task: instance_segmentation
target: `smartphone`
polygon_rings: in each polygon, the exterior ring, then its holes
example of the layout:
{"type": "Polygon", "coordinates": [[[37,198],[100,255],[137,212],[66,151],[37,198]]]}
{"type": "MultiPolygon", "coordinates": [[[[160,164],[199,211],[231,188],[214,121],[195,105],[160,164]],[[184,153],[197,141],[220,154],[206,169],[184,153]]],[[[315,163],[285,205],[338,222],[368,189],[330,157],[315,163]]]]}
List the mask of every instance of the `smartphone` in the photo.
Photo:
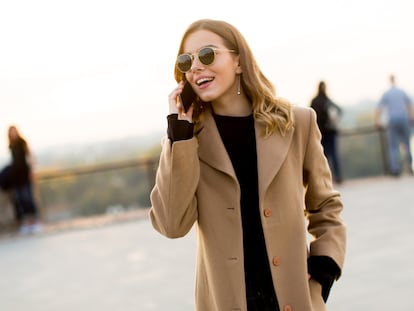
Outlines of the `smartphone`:
{"type": "Polygon", "coordinates": [[[190,83],[186,82],[183,89],[181,94],[180,95],[180,100],[182,104],[185,113],[189,109],[192,103],[196,100],[197,96],[197,95],[191,86],[190,83]]]}

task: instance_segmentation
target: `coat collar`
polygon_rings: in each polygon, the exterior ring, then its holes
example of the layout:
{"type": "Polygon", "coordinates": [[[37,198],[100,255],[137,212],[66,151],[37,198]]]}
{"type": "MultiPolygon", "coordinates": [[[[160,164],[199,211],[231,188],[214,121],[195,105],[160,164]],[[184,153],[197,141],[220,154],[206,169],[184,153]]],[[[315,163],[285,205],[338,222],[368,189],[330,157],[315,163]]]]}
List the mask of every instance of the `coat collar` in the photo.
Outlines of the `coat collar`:
{"type": "Polygon", "coordinates": [[[201,125],[201,130],[198,135],[199,145],[199,156],[200,160],[221,171],[227,174],[236,178],[235,172],[233,167],[229,156],[221,139],[219,132],[212,114],[210,110],[206,110],[203,116],[203,121],[201,125]]]}
{"type": "Polygon", "coordinates": [[[293,129],[289,130],[283,137],[278,131],[268,137],[263,137],[264,125],[255,122],[256,142],[258,164],[258,173],[259,195],[262,196],[280,169],[287,155],[293,136],[293,129]]]}
{"type": "MultiPolygon", "coordinates": [[[[293,135],[293,130],[288,131],[284,137],[277,132],[266,138],[262,136],[264,126],[255,121],[256,142],[258,165],[258,172],[259,194],[263,194],[263,191],[267,188],[278,172],[287,154],[293,135]]],[[[203,120],[201,125],[202,129],[198,135],[199,145],[199,154],[200,160],[217,169],[231,176],[236,179],[235,172],[228,154],[222,141],[211,111],[205,111],[203,120]]]]}

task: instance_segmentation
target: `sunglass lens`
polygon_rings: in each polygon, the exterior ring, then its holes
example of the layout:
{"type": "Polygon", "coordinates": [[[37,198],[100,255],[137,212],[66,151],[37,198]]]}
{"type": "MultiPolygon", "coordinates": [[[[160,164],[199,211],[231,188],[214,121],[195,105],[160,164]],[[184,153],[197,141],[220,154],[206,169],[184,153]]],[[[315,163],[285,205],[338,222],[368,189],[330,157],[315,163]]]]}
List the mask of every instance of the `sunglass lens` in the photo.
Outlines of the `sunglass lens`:
{"type": "Polygon", "coordinates": [[[181,54],[183,55],[178,56],[177,61],[177,66],[180,71],[184,73],[189,71],[191,68],[192,63],[192,59],[190,55],[186,54],[181,54]]]}
{"type": "Polygon", "coordinates": [[[201,63],[205,65],[209,65],[213,63],[214,62],[215,54],[214,50],[213,49],[209,47],[205,47],[200,50],[198,56],[201,63]]]}

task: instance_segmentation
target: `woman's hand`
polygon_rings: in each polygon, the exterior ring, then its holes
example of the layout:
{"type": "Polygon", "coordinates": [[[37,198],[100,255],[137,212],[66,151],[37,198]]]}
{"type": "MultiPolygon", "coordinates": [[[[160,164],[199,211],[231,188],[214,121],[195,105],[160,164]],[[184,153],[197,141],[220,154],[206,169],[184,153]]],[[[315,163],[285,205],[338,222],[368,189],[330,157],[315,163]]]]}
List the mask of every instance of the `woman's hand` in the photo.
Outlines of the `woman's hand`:
{"type": "Polygon", "coordinates": [[[182,80],[170,94],[169,97],[169,113],[172,114],[178,114],[178,119],[181,120],[186,120],[192,124],[193,105],[185,112],[180,100],[179,97],[182,91],[184,86],[184,82],[182,80]]]}

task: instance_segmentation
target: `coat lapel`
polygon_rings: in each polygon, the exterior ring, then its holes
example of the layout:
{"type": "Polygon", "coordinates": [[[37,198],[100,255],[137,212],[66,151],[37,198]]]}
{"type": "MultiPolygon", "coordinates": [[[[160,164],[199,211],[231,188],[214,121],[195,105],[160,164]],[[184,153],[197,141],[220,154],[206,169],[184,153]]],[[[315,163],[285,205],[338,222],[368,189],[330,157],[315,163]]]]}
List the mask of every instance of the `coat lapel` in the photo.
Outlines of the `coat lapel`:
{"type": "Polygon", "coordinates": [[[266,138],[262,135],[264,129],[263,125],[255,122],[258,166],[259,197],[263,197],[265,191],[269,186],[271,182],[277,174],[287,155],[292,140],[294,128],[290,130],[283,136],[278,132],[266,138]]]}
{"type": "Polygon", "coordinates": [[[204,114],[204,118],[201,125],[202,129],[198,135],[199,145],[199,156],[200,160],[217,169],[231,176],[236,177],[232,163],[223,143],[211,112],[208,109],[204,114]]]}
{"type": "MultiPolygon", "coordinates": [[[[257,147],[259,195],[262,197],[265,191],[278,172],[287,154],[293,135],[293,129],[289,131],[283,136],[277,132],[269,137],[265,138],[262,135],[264,127],[255,121],[256,143],[257,147]]],[[[202,129],[198,135],[199,145],[199,154],[200,160],[217,169],[235,178],[236,178],[235,172],[228,154],[222,141],[213,117],[210,111],[205,111],[204,118],[202,124],[202,129]]]]}

